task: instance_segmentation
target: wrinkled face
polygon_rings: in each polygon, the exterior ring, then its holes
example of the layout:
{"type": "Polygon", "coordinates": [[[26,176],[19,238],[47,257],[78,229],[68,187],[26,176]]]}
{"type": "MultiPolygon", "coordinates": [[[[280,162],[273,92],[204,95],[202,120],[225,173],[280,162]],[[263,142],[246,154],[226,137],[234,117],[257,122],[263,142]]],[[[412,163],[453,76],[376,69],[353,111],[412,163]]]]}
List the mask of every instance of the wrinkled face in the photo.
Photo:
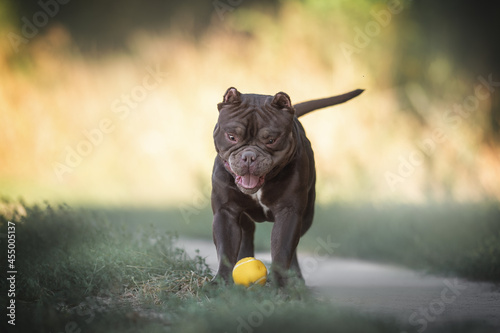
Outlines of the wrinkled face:
{"type": "Polygon", "coordinates": [[[294,111],[289,97],[284,93],[279,93],[273,96],[246,94],[241,94],[234,88],[229,88],[225,95],[223,102],[218,105],[219,111],[219,119],[214,131],[214,142],[217,151],[224,163],[226,170],[234,176],[236,185],[243,193],[252,194],[258,191],[263,185],[270,172],[284,166],[295,150],[295,138],[292,130],[293,126],[294,111]]]}

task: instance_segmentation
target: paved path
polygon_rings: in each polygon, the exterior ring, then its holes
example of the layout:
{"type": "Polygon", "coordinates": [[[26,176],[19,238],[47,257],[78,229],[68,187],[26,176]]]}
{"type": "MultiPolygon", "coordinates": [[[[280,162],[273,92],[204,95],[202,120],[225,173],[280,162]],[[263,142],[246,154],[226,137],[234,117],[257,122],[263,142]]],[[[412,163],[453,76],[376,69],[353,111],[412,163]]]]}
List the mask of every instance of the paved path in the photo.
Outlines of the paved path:
{"type": "MultiPolygon", "coordinates": [[[[494,284],[470,282],[466,280],[423,275],[408,269],[362,261],[315,256],[307,253],[299,253],[299,260],[307,285],[321,297],[329,299],[332,303],[342,307],[353,308],[366,313],[389,316],[409,325],[419,331],[428,326],[452,321],[475,320],[495,326],[500,333],[500,287],[494,284]]],[[[177,245],[185,248],[188,254],[194,255],[197,248],[214,272],[218,263],[213,243],[203,240],[180,239],[177,245]]],[[[256,257],[268,264],[270,260],[270,253],[257,253],[256,257]]]]}

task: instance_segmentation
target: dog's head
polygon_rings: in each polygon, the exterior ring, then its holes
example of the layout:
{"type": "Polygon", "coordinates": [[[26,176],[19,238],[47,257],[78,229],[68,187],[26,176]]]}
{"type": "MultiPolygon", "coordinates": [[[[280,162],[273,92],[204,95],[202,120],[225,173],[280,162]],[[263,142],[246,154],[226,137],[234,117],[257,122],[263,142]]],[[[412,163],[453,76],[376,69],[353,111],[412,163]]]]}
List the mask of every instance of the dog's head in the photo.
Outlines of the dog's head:
{"type": "Polygon", "coordinates": [[[229,88],[226,92],[222,102],[218,104],[219,118],[214,131],[214,141],[217,152],[222,160],[227,171],[233,175],[236,184],[243,193],[252,194],[259,190],[274,171],[283,167],[289,160],[295,151],[296,141],[293,129],[295,111],[287,94],[280,92],[273,96],[250,94],[242,94],[234,88],[229,88]]]}

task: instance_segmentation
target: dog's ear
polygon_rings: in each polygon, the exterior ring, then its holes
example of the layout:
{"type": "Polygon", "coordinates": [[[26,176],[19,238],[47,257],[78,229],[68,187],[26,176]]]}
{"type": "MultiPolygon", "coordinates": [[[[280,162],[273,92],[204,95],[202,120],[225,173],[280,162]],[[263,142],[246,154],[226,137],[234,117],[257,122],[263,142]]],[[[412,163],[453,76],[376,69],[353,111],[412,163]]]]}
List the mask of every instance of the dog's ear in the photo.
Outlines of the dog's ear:
{"type": "Polygon", "coordinates": [[[272,103],[271,101],[271,105],[279,109],[287,109],[292,112],[294,112],[291,101],[290,97],[286,93],[282,92],[278,92],[274,97],[272,103]]]}
{"type": "Polygon", "coordinates": [[[219,112],[223,106],[229,104],[237,104],[241,102],[241,94],[236,88],[232,87],[230,87],[225,93],[223,98],[223,102],[219,103],[218,107],[219,112]]]}

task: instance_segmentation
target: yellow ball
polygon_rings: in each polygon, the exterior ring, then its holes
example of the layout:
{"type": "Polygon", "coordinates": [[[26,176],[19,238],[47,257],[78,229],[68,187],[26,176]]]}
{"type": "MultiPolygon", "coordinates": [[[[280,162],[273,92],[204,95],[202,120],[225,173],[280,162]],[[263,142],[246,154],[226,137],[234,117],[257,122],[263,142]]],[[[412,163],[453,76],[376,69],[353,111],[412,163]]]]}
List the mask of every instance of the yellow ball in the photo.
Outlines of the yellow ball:
{"type": "Polygon", "coordinates": [[[239,285],[243,285],[247,287],[256,284],[264,285],[267,280],[267,270],[265,265],[259,260],[252,257],[247,257],[238,261],[233,269],[232,275],[234,280],[235,284],[239,285]]]}

